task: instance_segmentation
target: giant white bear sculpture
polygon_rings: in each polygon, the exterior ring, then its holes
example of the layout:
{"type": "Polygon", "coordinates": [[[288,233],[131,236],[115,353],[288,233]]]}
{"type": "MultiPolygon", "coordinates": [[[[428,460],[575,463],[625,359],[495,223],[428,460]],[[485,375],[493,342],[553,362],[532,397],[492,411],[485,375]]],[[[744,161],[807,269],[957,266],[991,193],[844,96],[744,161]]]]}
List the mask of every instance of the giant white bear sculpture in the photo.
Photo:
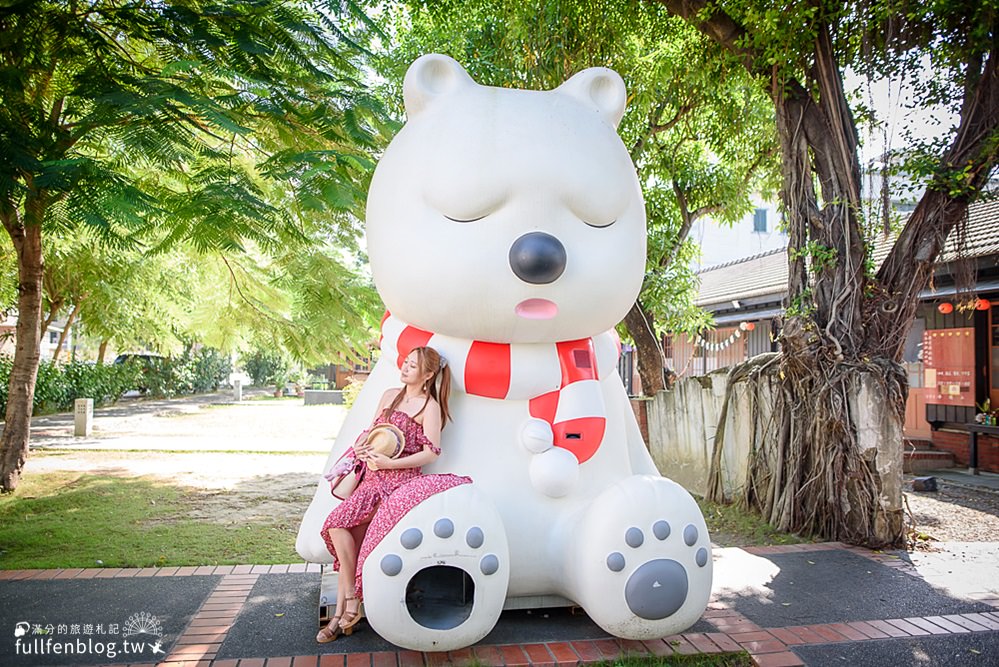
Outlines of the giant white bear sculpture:
{"type": "MultiPolygon", "coordinates": [[[[637,298],[645,268],[646,213],[634,166],[616,131],[627,100],[623,82],[615,72],[601,68],[584,70],[553,91],[525,91],[479,86],[449,57],[429,54],[412,63],[403,86],[408,121],[388,147],[373,176],[367,206],[367,243],[375,284],[391,315],[383,323],[381,356],[340,431],[326,469],[368,425],[380,395],[400,383],[398,365],[412,347],[429,343],[448,360],[455,382],[450,408],[454,418],[442,433],[442,456],[424,471],[471,475],[473,482],[433,496],[407,513],[363,563],[365,610],[371,626],[388,641],[416,650],[451,650],[475,643],[493,628],[508,598],[566,599],[576,603],[607,632],[623,638],[648,639],[683,631],[699,618],[709,599],[712,571],[710,539],[696,503],[682,487],[659,475],[646,449],[616,367],[620,347],[613,329],[637,298]]],[[[332,562],[319,530],[336,501],[322,478],[302,523],[296,549],[309,562],[332,562]]]]}

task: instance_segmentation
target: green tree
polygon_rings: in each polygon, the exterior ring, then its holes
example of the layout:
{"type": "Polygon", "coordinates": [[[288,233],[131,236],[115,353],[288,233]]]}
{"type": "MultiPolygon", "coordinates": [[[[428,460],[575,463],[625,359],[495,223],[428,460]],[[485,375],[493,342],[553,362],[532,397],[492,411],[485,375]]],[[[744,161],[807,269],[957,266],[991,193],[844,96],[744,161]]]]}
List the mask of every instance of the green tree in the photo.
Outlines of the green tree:
{"type": "Polygon", "coordinates": [[[367,349],[379,313],[385,312],[371,282],[355,259],[338,256],[346,253],[342,247],[331,245],[329,241],[316,238],[311,242],[268,254],[247,253],[236,256],[205,257],[198,266],[199,298],[190,304],[183,330],[191,337],[217,348],[231,351],[256,346],[282,351],[295,360],[307,364],[319,364],[335,358],[353,358],[367,349]]]}
{"type": "Polygon", "coordinates": [[[899,361],[919,300],[946,237],[964,220],[968,204],[981,196],[999,156],[999,6],[994,0],[914,2],[895,0],[861,2],[759,2],[691,0],[662,0],[655,3],[684,18],[726,53],[719,58],[736,57],[770,96],[776,113],[782,164],[782,200],[789,233],[789,306],[781,337],[782,352],[769,367],[755,373],[771,382],[778,418],[750,472],[744,500],[780,528],[873,546],[898,544],[904,532],[897,464],[879,461],[860,445],[861,424],[853,406],[858,376],[869,378],[876,385],[873,403],[890,406],[883,431],[897,434],[886,450],[900,453],[907,380],[899,361]],[[915,107],[929,109],[941,104],[960,119],[943,141],[919,144],[906,165],[908,173],[922,179],[925,190],[877,272],[870,267],[872,240],[888,222],[865,215],[856,117],[872,112],[845,92],[843,71],[848,68],[872,78],[889,77],[916,90],[915,107]],[[919,61],[926,56],[933,65],[930,82],[918,81],[919,61]]]}
{"type": "Polygon", "coordinates": [[[376,314],[384,310],[357,256],[356,238],[325,237],[307,225],[305,241],[263,253],[254,243],[239,251],[203,253],[182,244],[155,253],[135,249],[109,249],[81,232],[47,242],[45,272],[45,324],[68,312],[70,325],[77,324],[81,333],[99,344],[98,360],[103,362],[108,344],[118,349],[147,348],[166,354],[177,353],[192,340],[232,353],[260,340],[304,363],[317,364],[365,349],[376,314]]]}
{"type": "Polygon", "coordinates": [[[619,129],[637,167],[645,195],[649,234],[647,269],[642,293],[622,325],[636,345],[643,391],[653,393],[664,387],[666,371],[660,340],[664,331],[692,333],[710,325],[710,318],[693,304],[691,262],[697,250],[687,236],[697,219],[709,215],[721,223],[731,223],[750,211],[750,192],[774,189],[776,150],[772,111],[765,96],[735,59],[721,61],[695,30],[657,6],[599,0],[592,2],[522,3],[505,0],[392,4],[387,12],[397,40],[380,64],[390,86],[385,99],[399,99],[403,73],[415,57],[434,50],[457,59],[478,82],[488,85],[538,89],[555,88],[577,71],[593,66],[608,66],[621,74],[629,91],[628,107],[619,129]]]}
{"type": "Polygon", "coordinates": [[[307,239],[302,211],[342,210],[363,201],[371,164],[367,157],[383,127],[377,104],[363,93],[356,49],[348,28],[371,26],[353,2],[333,3],[317,8],[281,0],[244,2],[181,0],[137,4],[110,0],[59,2],[25,0],[0,7],[0,218],[16,254],[18,270],[17,341],[0,452],[0,489],[15,489],[28,452],[28,428],[39,357],[44,236],[83,226],[113,249],[145,244],[152,253],[184,242],[205,253],[241,252],[249,242],[271,251],[307,239]]]}
{"type": "Polygon", "coordinates": [[[53,355],[53,361],[58,361],[65,342],[83,307],[89,301],[92,290],[100,290],[103,285],[115,282],[115,274],[125,269],[123,262],[127,260],[86,237],[82,230],[68,233],[64,236],[50,236],[43,241],[43,252],[45,259],[43,275],[43,307],[44,319],[41,325],[40,335],[44,336],[50,325],[65,313],[66,322],[53,355]]]}
{"type": "Polygon", "coordinates": [[[51,274],[68,277],[71,288],[64,299],[71,303],[81,335],[98,342],[98,361],[104,362],[107,346],[112,343],[118,351],[149,348],[164,353],[178,353],[189,339],[200,340],[200,335],[190,327],[190,313],[194,304],[208,298],[213,291],[223,289],[221,284],[207,282],[201,278],[201,268],[206,258],[186,246],[177,246],[162,252],[148,254],[137,248],[112,249],[84,236],[71,236],[74,249],[68,255],[50,252],[46,254],[45,273],[46,301],[52,303],[54,297],[50,294],[51,274]]]}

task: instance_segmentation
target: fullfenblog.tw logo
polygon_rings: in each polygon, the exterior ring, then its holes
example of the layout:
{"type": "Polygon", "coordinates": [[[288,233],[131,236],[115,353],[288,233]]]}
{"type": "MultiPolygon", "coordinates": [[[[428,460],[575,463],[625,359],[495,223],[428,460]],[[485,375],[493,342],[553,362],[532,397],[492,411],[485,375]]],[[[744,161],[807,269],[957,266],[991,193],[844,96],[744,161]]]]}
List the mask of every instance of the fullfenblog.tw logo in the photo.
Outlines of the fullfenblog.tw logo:
{"type": "Polygon", "coordinates": [[[143,612],[131,615],[124,623],[95,624],[91,623],[65,623],[45,625],[23,621],[16,623],[14,630],[16,655],[31,656],[53,656],[98,655],[113,659],[119,656],[154,656],[165,654],[162,645],[162,625],[156,616],[143,612]]]}
{"type": "Polygon", "coordinates": [[[131,615],[124,625],[123,638],[129,638],[141,635],[145,635],[152,638],[153,641],[148,642],[152,653],[163,653],[161,646],[163,633],[161,624],[157,617],[144,612],[131,615]]]}

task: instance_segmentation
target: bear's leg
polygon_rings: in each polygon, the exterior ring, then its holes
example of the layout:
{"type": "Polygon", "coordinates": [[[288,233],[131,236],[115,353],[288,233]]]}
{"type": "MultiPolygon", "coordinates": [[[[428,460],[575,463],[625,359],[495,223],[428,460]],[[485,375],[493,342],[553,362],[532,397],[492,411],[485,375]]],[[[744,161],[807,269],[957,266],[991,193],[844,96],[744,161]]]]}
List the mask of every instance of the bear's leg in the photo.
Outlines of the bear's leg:
{"type": "Polygon", "coordinates": [[[612,635],[632,639],[651,639],[682,632],[699,619],[707,605],[711,593],[712,565],[710,540],[699,508],[688,492],[671,480],[653,475],[635,475],[616,484],[599,495],[579,516],[567,541],[572,547],[565,555],[569,597],[578,602],[595,622],[612,635]]]}
{"type": "Polygon", "coordinates": [[[363,565],[364,606],[369,623],[379,635],[398,646],[419,651],[442,651],[458,649],[475,643],[491,631],[497,621],[505,603],[510,572],[510,562],[507,538],[501,517],[491,502],[471,484],[464,484],[434,495],[418,504],[406,514],[368,555],[363,565]]]}

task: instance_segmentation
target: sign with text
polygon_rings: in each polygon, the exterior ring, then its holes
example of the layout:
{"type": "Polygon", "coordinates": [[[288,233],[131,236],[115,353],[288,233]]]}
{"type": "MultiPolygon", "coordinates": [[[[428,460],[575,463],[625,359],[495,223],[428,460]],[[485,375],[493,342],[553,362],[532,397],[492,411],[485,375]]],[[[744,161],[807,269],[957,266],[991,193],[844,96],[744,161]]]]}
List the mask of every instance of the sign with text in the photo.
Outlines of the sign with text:
{"type": "Polygon", "coordinates": [[[966,328],[926,330],[923,337],[924,384],[927,403],[945,405],[974,406],[974,328],[966,328]]]}

